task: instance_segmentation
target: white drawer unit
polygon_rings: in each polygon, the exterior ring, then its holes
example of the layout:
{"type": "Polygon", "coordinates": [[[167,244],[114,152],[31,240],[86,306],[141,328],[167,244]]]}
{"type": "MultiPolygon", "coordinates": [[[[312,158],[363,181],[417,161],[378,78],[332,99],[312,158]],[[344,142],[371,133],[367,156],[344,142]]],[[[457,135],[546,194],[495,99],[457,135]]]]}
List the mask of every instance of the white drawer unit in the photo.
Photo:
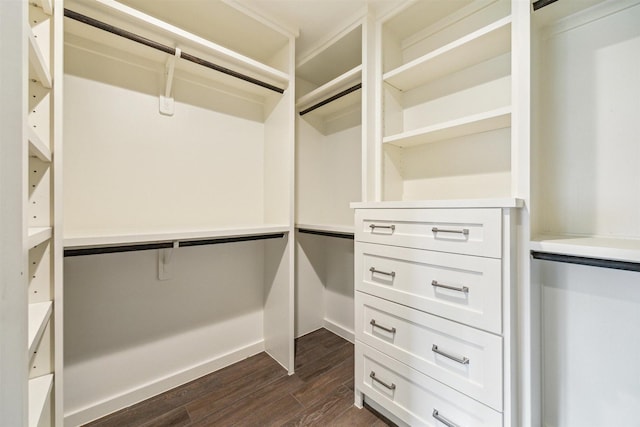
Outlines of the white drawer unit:
{"type": "Polygon", "coordinates": [[[367,400],[398,424],[413,426],[517,426],[517,406],[514,370],[516,356],[515,341],[515,292],[514,245],[517,207],[522,203],[516,199],[486,200],[452,201],[450,205],[442,201],[406,202],[370,202],[354,204],[356,224],[354,257],[355,293],[356,380],[355,393],[356,406],[367,400]]]}
{"type": "Polygon", "coordinates": [[[355,383],[367,396],[371,396],[380,405],[410,426],[489,427],[502,427],[502,414],[453,389],[366,345],[367,344],[356,345],[356,362],[355,383]]]}
{"type": "Polygon", "coordinates": [[[501,228],[501,209],[357,209],[355,216],[355,232],[356,240],[365,242],[471,255],[500,258],[502,253],[501,228]]]}
{"type": "Polygon", "coordinates": [[[355,284],[356,290],[390,300],[495,333],[501,333],[502,273],[501,260],[375,244],[358,242],[355,251],[355,284]]]}
{"type": "Polygon", "coordinates": [[[355,301],[356,307],[356,317],[355,332],[358,340],[402,362],[435,379],[452,387],[498,411],[502,411],[502,338],[498,336],[362,293],[357,293],[355,301]]]}

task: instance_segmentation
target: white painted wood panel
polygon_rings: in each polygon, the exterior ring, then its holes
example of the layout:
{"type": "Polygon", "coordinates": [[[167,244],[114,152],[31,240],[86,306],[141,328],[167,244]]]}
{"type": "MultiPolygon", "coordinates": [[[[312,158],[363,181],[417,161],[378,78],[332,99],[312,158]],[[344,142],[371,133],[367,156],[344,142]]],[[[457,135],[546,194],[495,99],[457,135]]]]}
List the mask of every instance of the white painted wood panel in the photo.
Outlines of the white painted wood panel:
{"type": "Polygon", "coordinates": [[[502,426],[502,414],[428,377],[366,345],[356,346],[356,368],[355,377],[356,387],[360,388],[368,395],[373,397],[378,404],[391,411],[402,420],[412,426],[432,426],[440,424],[433,415],[435,410],[438,414],[451,422],[461,426],[490,426],[495,427],[502,426]],[[372,371],[377,379],[395,387],[391,390],[380,383],[375,381],[371,377],[372,371]]]}
{"type": "Polygon", "coordinates": [[[499,258],[502,252],[501,234],[502,222],[500,209],[433,209],[427,210],[359,209],[356,213],[356,240],[365,242],[472,255],[499,258]]]}
{"type": "Polygon", "coordinates": [[[503,409],[502,364],[502,337],[472,328],[398,304],[357,291],[356,298],[356,336],[358,340],[431,377],[499,411],[503,409]]]}
{"type": "Polygon", "coordinates": [[[502,330],[502,318],[501,313],[502,291],[501,264],[500,260],[388,246],[356,242],[356,281],[355,286],[357,290],[475,327],[499,334],[502,330]],[[457,288],[467,287],[467,292],[436,287],[432,284],[434,280],[439,283],[457,288]],[[393,273],[393,277],[370,270],[393,273]]]}

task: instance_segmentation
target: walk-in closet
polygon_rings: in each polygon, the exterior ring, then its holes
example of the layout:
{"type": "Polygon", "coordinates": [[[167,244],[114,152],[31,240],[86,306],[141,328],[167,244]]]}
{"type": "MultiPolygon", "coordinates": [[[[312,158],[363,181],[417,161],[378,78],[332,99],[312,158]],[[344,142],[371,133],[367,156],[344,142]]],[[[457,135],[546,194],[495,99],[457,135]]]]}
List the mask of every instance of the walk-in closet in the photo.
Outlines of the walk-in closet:
{"type": "Polygon", "coordinates": [[[363,425],[499,427],[637,426],[640,373],[633,360],[640,345],[640,181],[640,0],[0,0],[0,199],[0,427],[139,425],[363,425]]]}

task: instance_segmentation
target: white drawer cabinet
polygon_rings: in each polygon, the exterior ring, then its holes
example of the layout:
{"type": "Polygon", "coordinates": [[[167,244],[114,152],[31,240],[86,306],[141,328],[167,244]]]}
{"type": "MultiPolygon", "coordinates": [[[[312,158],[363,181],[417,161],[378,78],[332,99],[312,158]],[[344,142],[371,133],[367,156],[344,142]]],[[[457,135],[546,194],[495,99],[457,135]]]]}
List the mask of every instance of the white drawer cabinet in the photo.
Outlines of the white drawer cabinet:
{"type": "Polygon", "coordinates": [[[501,301],[502,277],[501,260],[463,255],[444,253],[368,243],[358,242],[355,251],[355,286],[356,290],[390,300],[482,329],[501,334],[501,301]]]}
{"type": "Polygon", "coordinates": [[[505,204],[470,201],[466,204],[458,201],[450,208],[440,202],[409,203],[403,208],[401,202],[362,203],[355,206],[355,265],[356,405],[365,400],[373,402],[396,421],[412,426],[514,426],[516,402],[513,371],[515,358],[514,319],[512,315],[515,297],[512,287],[515,275],[513,267],[516,199],[505,204]]]}
{"type": "Polygon", "coordinates": [[[423,426],[497,427],[502,426],[502,414],[431,378],[416,371],[410,367],[366,345],[356,345],[356,367],[355,378],[356,386],[375,399],[377,403],[412,427],[423,426]],[[449,424],[441,420],[446,420],[449,424]]]}
{"type": "Polygon", "coordinates": [[[438,251],[499,258],[502,252],[501,231],[501,216],[500,209],[357,209],[355,217],[355,236],[358,241],[438,251]]]}

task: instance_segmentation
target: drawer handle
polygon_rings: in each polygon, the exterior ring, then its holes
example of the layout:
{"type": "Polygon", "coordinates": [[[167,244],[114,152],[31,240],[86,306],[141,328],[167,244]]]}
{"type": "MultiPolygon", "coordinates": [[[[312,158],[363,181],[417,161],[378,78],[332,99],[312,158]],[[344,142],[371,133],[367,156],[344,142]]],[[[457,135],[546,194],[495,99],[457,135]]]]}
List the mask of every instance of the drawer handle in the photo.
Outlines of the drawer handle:
{"type": "Polygon", "coordinates": [[[392,383],[390,384],[387,383],[377,378],[374,371],[372,371],[371,370],[370,377],[372,380],[377,382],[385,387],[390,390],[394,390],[396,389],[396,385],[392,383]]]}
{"type": "Polygon", "coordinates": [[[376,327],[390,333],[394,334],[396,333],[396,329],[395,327],[389,328],[386,327],[376,323],[375,319],[373,319],[370,321],[370,325],[372,325],[372,327],[376,327]]]}
{"type": "Polygon", "coordinates": [[[469,229],[464,228],[464,229],[459,230],[449,229],[440,229],[437,227],[433,227],[432,230],[433,233],[450,233],[463,234],[464,236],[468,236],[469,234],[469,229]]]}
{"type": "Polygon", "coordinates": [[[444,424],[445,426],[450,427],[459,427],[459,425],[453,422],[439,414],[439,411],[436,409],[434,409],[432,414],[433,418],[434,418],[444,424]]]}
{"type": "Polygon", "coordinates": [[[469,288],[467,286],[463,286],[459,287],[448,285],[441,283],[440,284],[437,280],[433,280],[431,284],[432,286],[437,287],[443,288],[460,292],[467,293],[469,292],[469,288]]]}
{"type": "Polygon", "coordinates": [[[458,357],[447,353],[439,349],[437,345],[433,343],[432,347],[432,351],[447,358],[464,365],[469,364],[470,360],[466,357],[458,357]]]}
{"type": "Polygon", "coordinates": [[[373,267],[372,266],[369,270],[372,274],[376,274],[375,273],[389,276],[393,278],[394,278],[396,274],[394,271],[388,272],[378,270],[373,267]]]}
{"type": "Polygon", "coordinates": [[[390,229],[392,232],[395,231],[395,225],[390,225],[386,226],[382,225],[370,224],[369,227],[370,227],[372,232],[375,231],[376,228],[383,229],[390,229]]]}

